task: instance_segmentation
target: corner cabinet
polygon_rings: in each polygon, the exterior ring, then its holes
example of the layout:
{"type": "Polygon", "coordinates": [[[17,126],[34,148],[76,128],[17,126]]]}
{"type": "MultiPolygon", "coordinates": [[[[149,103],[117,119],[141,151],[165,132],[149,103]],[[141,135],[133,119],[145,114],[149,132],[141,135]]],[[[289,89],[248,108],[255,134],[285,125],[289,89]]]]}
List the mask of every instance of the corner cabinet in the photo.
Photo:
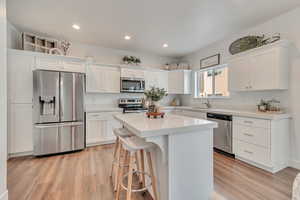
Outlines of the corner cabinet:
{"type": "Polygon", "coordinates": [[[120,68],[114,67],[109,67],[98,65],[89,65],[87,66],[86,79],[86,92],[89,93],[120,93],[120,68]]]}
{"type": "Polygon", "coordinates": [[[289,81],[289,53],[288,55],[289,47],[289,42],[284,40],[275,43],[254,49],[248,51],[234,56],[228,61],[229,71],[229,91],[251,91],[274,90],[283,90],[288,89],[289,81]]]}
{"type": "Polygon", "coordinates": [[[86,142],[87,146],[92,146],[102,144],[114,143],[115,137],[113,133],[113,129],[117,128],[121,128],[122,126],[118,121],[113,118],[113,115],[117,114],[121,114],[121,112],[101,112],[97,113],[87,113],[86,118],[86,142]]]}
{"type": "Polygon", "coordinates": [[[171,94],[191,94],[191,83],[192,71],[190,70],[174,70],[168,72],[168,93],[171,94]]]}

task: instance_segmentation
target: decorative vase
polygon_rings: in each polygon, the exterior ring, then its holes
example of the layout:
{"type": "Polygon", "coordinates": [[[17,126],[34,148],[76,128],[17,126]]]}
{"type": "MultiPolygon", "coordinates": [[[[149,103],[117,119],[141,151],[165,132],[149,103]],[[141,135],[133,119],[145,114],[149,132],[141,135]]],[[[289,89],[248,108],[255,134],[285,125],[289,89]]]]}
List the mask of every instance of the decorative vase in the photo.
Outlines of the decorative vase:
{"type": "Polygon", "coordinates": [[[158,101],[151,101],[149,106],[148,107],[148,112],[155,113],[159,113],[160,112],[160,108],[159,103],[158,101]]]}

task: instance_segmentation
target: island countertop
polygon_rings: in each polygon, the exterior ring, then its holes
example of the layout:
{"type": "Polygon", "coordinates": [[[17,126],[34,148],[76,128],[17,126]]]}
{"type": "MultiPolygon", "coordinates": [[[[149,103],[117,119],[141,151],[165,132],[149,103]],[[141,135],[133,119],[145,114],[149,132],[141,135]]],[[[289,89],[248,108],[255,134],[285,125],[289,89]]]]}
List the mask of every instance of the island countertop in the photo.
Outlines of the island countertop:
{"type": "Polygon", "coordinates": [[[120,114],[114,115],[115,119],[122,123],[128,129],[138,136],[143,137],[149,137],[156,136],[167,135],[175,133],[181,133],[195,130],[217,128],[217,123],[210,121],[188,117],[171,114],[167,113],[164,118],[150,119],[143,113],[138,114],[120,114]]]}

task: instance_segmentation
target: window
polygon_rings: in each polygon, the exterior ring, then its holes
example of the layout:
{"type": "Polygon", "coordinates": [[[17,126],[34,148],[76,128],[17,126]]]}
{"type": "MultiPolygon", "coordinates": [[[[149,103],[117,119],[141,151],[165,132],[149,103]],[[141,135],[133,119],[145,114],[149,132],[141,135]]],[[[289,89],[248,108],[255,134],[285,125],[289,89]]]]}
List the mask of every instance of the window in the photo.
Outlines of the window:
{"type": "Polygon", "coordinates": [[[219,66],[211,67],[206,69],[200,70],[194,72],[195,82],[194,98],[218,97],[227,97],[229,96],[228,85],[228,66],[226,65],[217,65],[219,66]]]}

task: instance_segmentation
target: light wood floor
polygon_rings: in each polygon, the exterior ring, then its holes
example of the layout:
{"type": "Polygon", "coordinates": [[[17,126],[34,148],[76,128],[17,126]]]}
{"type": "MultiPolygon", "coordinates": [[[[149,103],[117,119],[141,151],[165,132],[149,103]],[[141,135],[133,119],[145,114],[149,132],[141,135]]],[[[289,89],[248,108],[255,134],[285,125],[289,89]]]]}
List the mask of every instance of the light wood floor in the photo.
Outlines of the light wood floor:
{"type": "MultiPolygon", "coordinates": [[[[10,200],[97,200],[113,200],[113,195],[110,178],[109,179],[110,165],[112,158],[112,145],[93,147],[80,152],[55,156],[39,158],[27,157],[11,159],[8,162],[8,185],[10,200]]],[[[287,200],[291,198],[291,194],[292,182],[296,175],[300,171],[290,168],[288,168],[274,175],[217,153],[214,153],[214,178],[217,200],[221,196],[228,200],[287,200]]],[[[139,195],[135,195],[133,200],[150,200],[150,198],[139,195]]]]}

